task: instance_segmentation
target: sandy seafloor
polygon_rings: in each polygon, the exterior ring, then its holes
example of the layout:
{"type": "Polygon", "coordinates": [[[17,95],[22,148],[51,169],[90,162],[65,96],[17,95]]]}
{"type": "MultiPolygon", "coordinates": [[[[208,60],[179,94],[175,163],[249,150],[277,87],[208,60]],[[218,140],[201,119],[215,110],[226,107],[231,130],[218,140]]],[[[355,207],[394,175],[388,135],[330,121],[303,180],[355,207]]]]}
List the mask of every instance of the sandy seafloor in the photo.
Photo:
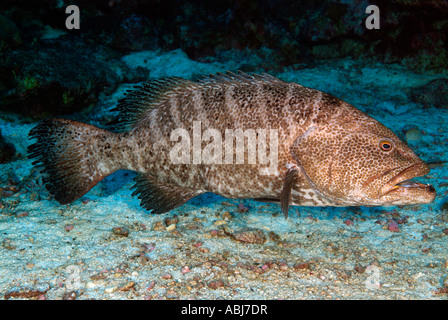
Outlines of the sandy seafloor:
{"type": "MultiPolygon", "coordinates": [[[[25,124],[12,115],[2,115],[0,128],[5,139],[14,144],[19,154],[16,161],[0,166],[1,187],[8,187],[8,179],[23,187],[17,192],[1,199],[0,224],[0,296],[5,298],[88,299],[445,299],[448,273],[448,235],[444,231],[448,226],[448,212],[441,209],[447,197],[448,171],[445,163],[448,140],[448,109],[438,109],[412,102],[408,96],[409,91],[443,75],[437,74],[418,74],[398,65],[351,60],[317,62],[311,67],[272,74],[288,81],[293,81],[334,94],[373,116],[404,138],[404,131],[415,126],[422,132],[421,137],[415,136],[408,142],[422,159],[433,163],[431,173],[420,181],[433,184],[439,194],[431,205],[400,207],[358,208],[328,208],[294,207],[287,221],[281,216],[279,205],[228,199],[209,194],[197,198],[167,214],[151,215],[139,206],[139,200],[131,196],[132,173],[118,172],[104,180],[81,199],[68,206],[62,206],[52,200],[39,182],[39,176],[26,158],[27,134],[33,124],[25,124]],[[166,218],[178,218],[177,225],[166,228],[166,218]],[[128,236],[112,232],[116,226],[128,230],[128,236]],[[398,222],[399,232],[388,229],[391,222],[398,222]],[[248,208],[249,212],[238,212],[240,202],[248,208]],[[245,237],[249,243],[235,240],[239,236],[245,237]],[[264,244],[250,243],[264,237],[264,244]]],[[[150,69],[150,78],[169,76],[195,77],[199,75],[241,68],[244,59],[204,63],[192,61],[182,52],[178,50],[169,53],[140,52],[122,58],[128,65],[150,69]]],[[[111,95],[101,95],[99,104],[87,115],[93,124],[101,124],[108,116],[107,108],[112,107],[130,85],[124,84],[111,95]]]]}

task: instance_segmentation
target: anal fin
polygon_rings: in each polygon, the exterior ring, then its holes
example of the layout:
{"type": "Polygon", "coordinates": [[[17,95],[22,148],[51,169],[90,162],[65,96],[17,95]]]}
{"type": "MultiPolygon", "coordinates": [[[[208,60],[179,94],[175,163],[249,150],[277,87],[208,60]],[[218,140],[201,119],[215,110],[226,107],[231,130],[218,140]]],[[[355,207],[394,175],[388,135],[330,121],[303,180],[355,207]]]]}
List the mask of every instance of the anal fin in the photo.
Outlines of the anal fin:
{"type": "Polygon", "coordinates": [[[178,186],[172,184],[162,183],[155,180],[152,176],[144,174],[138,174],[134,180],[136,183],[134,187],[136,189],[132,195],[138,195],[138,197],[141,201],[141,206],[148,210],[152,210],[151,213],[160,214],[167,212],[183,204],[189,200],[203,193],[202,191],[192,189],[178,186]]]}

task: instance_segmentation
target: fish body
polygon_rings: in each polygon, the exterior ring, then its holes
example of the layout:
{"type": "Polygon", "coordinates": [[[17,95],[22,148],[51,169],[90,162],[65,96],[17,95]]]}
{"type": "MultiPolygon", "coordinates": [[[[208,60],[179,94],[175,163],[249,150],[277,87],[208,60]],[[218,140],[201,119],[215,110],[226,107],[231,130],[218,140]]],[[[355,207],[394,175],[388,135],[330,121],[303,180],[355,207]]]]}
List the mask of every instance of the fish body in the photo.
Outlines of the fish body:
{"type": "Polygon", "coordinates": [[[60,204],[72,202],[86,193],[104,177],[120,169],[137,171],[135,190],[143,207],[155,213],[166,212],[203,193],[210,192],[230,198],[253,199],[280,203],[283,212],[286,216],[290,205],[307,206],[359,206],[402,205],[432,202],[435,196],[434,187],[407,180],[429,173],[429,167],[388,128],[348,103],[329,94],[270,76],[226,73],[215,75],[196,82],[178,78],[171,78],[149,81],[127,94],[115,110],[120,113],[115,123],[115,133],[83,123],[64,119],[44,120],[30,131],[30,137],[38,140],[28,148],[30,157],[35,159],[34,164],[42,166],[47,189],[60,204]]]}

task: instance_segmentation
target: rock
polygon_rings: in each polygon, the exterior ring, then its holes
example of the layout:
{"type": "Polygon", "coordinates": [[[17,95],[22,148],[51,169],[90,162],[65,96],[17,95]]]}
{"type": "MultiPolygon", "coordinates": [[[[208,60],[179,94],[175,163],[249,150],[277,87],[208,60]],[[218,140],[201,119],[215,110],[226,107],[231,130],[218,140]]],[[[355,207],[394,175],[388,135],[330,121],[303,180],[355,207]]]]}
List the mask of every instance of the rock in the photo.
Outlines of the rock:
{"type": "Polygon", "coordinates": [[[161,231],[165,230],[165,227],[161,221],[158,221],[154,223],[152,229],[154,231],[161,231]]]}
{"type": "Polygon", "coordinates": [[[22,39],[21,35],[20,30],[14,22],[4,15],[0,14],[0,49],[7,47],[13,47],[22,44],[22,39]]]}
{"type": "Polygon", "coordinates": [[[16,152],[15,147],[10,143],[6,142],[0,132],[0,164],[2,164],[10,162],[13,158],[16,152]]]}
{"type": "Polygon", "coordinates": [[[165,295],[166,299],[170,299],[168,300],[174,299],[178,299],[180,297],[179,293],[172,289],[171,289],[167,291],[165,295]]]}
{"type": "Polygon", "coordinates": [[[112,286],[114,287],[109,287],[104,290],[105,293],[110,294],[116,292],[118,290],[118,286],[112,286]]]}
{"type": "Polygon", "coordinates": [[[132,14],[129,16],[124,18],[119,24],[117,29],[111,34],[112,38],[110,42],[111,47],[120,50],[140,51],[145,50],[152,50],[157,49],[159,45],[159,41],[158,41],[161,30],[156,27],[154,21],[151,20],[142,15],[136,14],[132,14]],[[145,41],[141,41],[144,37],[145,41]]]}
{"type": "Polygon", "coordinates": [[[37,297],[41,295],[46,293],[50,288],[50,285],[47,283],[42,283],[33,287],[23,286],[18,287],[14,287],[9,290],[5,293],[4,298],[6,300],[12,298],[30,298],[37,297]]]}
{"type": "Polygon", "coordinates": [[[448,198],[444,198],[446,199],[443,199],[441,204],[440,207],[440,211],[445,214],[448,214],[448,198]]]}
{"type": "Polygon", "coordinates": [[[168,231],[172,231],[176,229],[176,224],[171,224],[169,225],[165,228],[167,232],[168,231]]]}
{"type": "Polygon", "coordinates": [[[28,47],[10,51],[0,57],[0,109],[19,113],[36,118],[41,118],[45,116],[70,113],[81,110],[97,102],[99,93],[103,91],[108,92],[112,90],[120,83],[124,81],[131,82],[142,81],[148,75],[141,69],[130,69],[125,63],[120,60],[120,56],[112,50],[98,44],[90,45],[76,38],[61,37],[57,39],[48,40],[28,45],[28,47]]]}
{"type": "Polygon", "coordinates": [[[398,232],[400,231],[399,228],[398,224],[396,222],[392,222],[388,224],[388,230],[392,232],[398,232]]]}
{"type": "Polygon", "coordinates": [[[114,234],[122,237],[128,237],[129,235],[129,230],[127,228],[123,227],[114,227],[112,230],[114,234]]]}
{"type": "Polygon", "coordinates": [[[135,282],[131,281],[129,282],[125,284],[124,284],[117,289],[120,291],[125,292],[135,288],[135,282]]]}
{"type": "Polygon", "coordinates": [[[76,299],[78,296],[76,292],[74,291],[69,291],[71,292],[67,292],[63,295],[62,300],[76,300],[76,299]]]}
{"type": "Polygon", "coordinates": [[[178,224],[179,222],[179,217],[176,215],[172,216],[174,217],[167,217],[164,222],[167,227],[173,224],[178,224]]]}
{"type": "Polygon", "coordinates": [[[8,250],[12,250],[16,249],[16,246],[13,241],[9,238],[4,238],[2,242],[3,249],[4,248],[8,250]]]}
{"type": "Polygon", "coordinates": [[[445,198],[441,200],[441,204],[438,211],[437,219],[445,223],[448,222],[448,198],[445,198]]]}
{"type": "Polygon", "coordinates": [[[424,85],[420,87],[414,88],[407,94],[411,100],[422,104],[426,107],[431,107],[448,109],[448,79],[435,79],[424,85]]]}
{"type": "Polygon", "coordinates": [[[181,268],[181,272],[184,274],[190,272],[191,271],[189,267],[187,266],[185,266],[181,268]]]}
{"type": "Polygon", "coordinates": [[[363,273],[367,270],[366,269],[364,266],[360,265],[355,265],[354,270],[359,273],[363,273]]]}
{"type": "Polygon", "coordinates": [[[261,230],[255,229],[247,229],[249,230],[245,230],[232,233],[231,236],[234,239],[240,242],[247,243],[257,244],[261,244],[265,243],[266,239],[265,235],[264,234],[261,230]]]}
{"type": "Polygon", "coordinates": [[[297,262],[293,267],[294,270],[306,270],[310,269],[310,263],[308,262],[299,261],[301,262],[297,262]]]}
{"type": "Polygon", "coordinates": [[[217,280],[213,280],[208,283],[208,287],[211,289],[215,290],[221,288],[225,286],[225,284],[222,280],[218,279],[217,280]]]}
{"type": "Polygon", "coordinates": [[[21,212],[17,212],[16,215],[18,217],[26,217],[28,216],[28,212],[26,211],[19,211],[21,212]]]}
{"type": "Polygon", "coordinates": [[[214,226],[218,226],[227,224],[227,221],[225,220],[218,220],[213,223],[214,226]]]}
{"type": "Polygon", "coordinates": [[[407,130],[405,134],[407,143],[408,142],[418,142],[422,139],[422,135],[421,131],[417,128],[412,128],[408,130],[407,130]]]}
{"type": "Polygon", "coordinates": [[[227,211],[225,211],[222,216],[222,217],[224,220],[228,220],[232,219],[232,215],[227,211]]]}
{"type": "MultiPolygon", "coordinates": [[[[81,30],[64,30],[65,5],[58,1],[43,0],[38,11],[32,1],[19,2],[7,1],[2,8],[5,16],[0,25],[0,33],[9,38],[19,30],[25,44],[39,41],[41,33],[45,39],[49,36],[45,29],[62,30],[68,34],[56,38],[59,39],[77,35],[95,44],[109,47],[122,53],[133,51],[181,48],[191,59],[204,59],[229,51],[255,51],[262,58],[260,63],[255,65],[242,60],[241,70],[250,69],[280,70],[286,65],[299,65],[306,61],[313,61],[317,58],[335,58],[369,56],[389,62],[398,62],[404,58],[406,64],[419,69],[435,68],[445,70],[448,63],[446,46],[448,30],[447,18],[448,2],[435,0],[421,1],[402,0],[381,2],[380,10],[391,14],[381,15],[380,29],[372,31],[365,27],[367,0],[349,1],[330,0],[299,2],[290,0],[270,1],[151,1],[149,6],[146,1],[92,1],[82,3],[81,30]]],[[[52,30],[50,37],[58,36],[52,30]]]]}
{"type": "Polygon", "coordinates": [[[249,211],[249,208],[242,203],[241,202],[238,206],[238,207],[237,211],[241,213],[244,213],[249,211]]]}

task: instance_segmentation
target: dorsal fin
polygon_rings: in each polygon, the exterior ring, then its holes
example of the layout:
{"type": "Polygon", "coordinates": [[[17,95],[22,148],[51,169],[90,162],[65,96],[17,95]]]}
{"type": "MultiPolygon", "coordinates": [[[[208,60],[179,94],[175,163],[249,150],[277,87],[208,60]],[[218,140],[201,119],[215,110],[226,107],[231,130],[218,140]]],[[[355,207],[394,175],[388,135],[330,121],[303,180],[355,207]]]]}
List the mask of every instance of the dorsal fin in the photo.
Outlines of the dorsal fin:
{"type": "Polygon", "coordinates": [[[169,97],[170,93],[178,89],[194,83],[194,82],[178,77],[169,77],[160,79],[148,81],[127,91],[126,96],[120,100],[117,106],[110,111],[119,112],[119,113],[116,119],[108,123],[115,131],[124,132],[133,128],[138,121],[146,117],[147,114],[158,104],[165,99],[169,97]]]}
{"type": "Polygon", "coordinates": [[[171,77],[148,81],[139,86],[127,91],[126,97],[120,100],[118,106],[110,111],[118,111],[119,113],[116,119],[108,123],[114,131],[121,132],[130,131],[140,120],[145,118],[151,110],[161,104],[164,100],[169,98],[177,92],[188,87],[194,88],[210,86],[218,86],[236,84],[252,84],[256,81],[260,81],[268,83],[283,83],[283,81],[268,74],[250,74],[242,72],[233,73],[231,72],[212,74],[196,82],[177,77],[171,77]]]}
{"type": "Polygon", "coordinates": [[[283,82],[283,81],[275,77],[265,73],[262,74],[246,73],[239,71],[236,73],[228,71],[223,73],[210,74],[199,81],[199,84],[212,84],[233,83],[237,82],[242,83],[252,83],[255,81],[263,81],[273,83],[283,82]]]}

